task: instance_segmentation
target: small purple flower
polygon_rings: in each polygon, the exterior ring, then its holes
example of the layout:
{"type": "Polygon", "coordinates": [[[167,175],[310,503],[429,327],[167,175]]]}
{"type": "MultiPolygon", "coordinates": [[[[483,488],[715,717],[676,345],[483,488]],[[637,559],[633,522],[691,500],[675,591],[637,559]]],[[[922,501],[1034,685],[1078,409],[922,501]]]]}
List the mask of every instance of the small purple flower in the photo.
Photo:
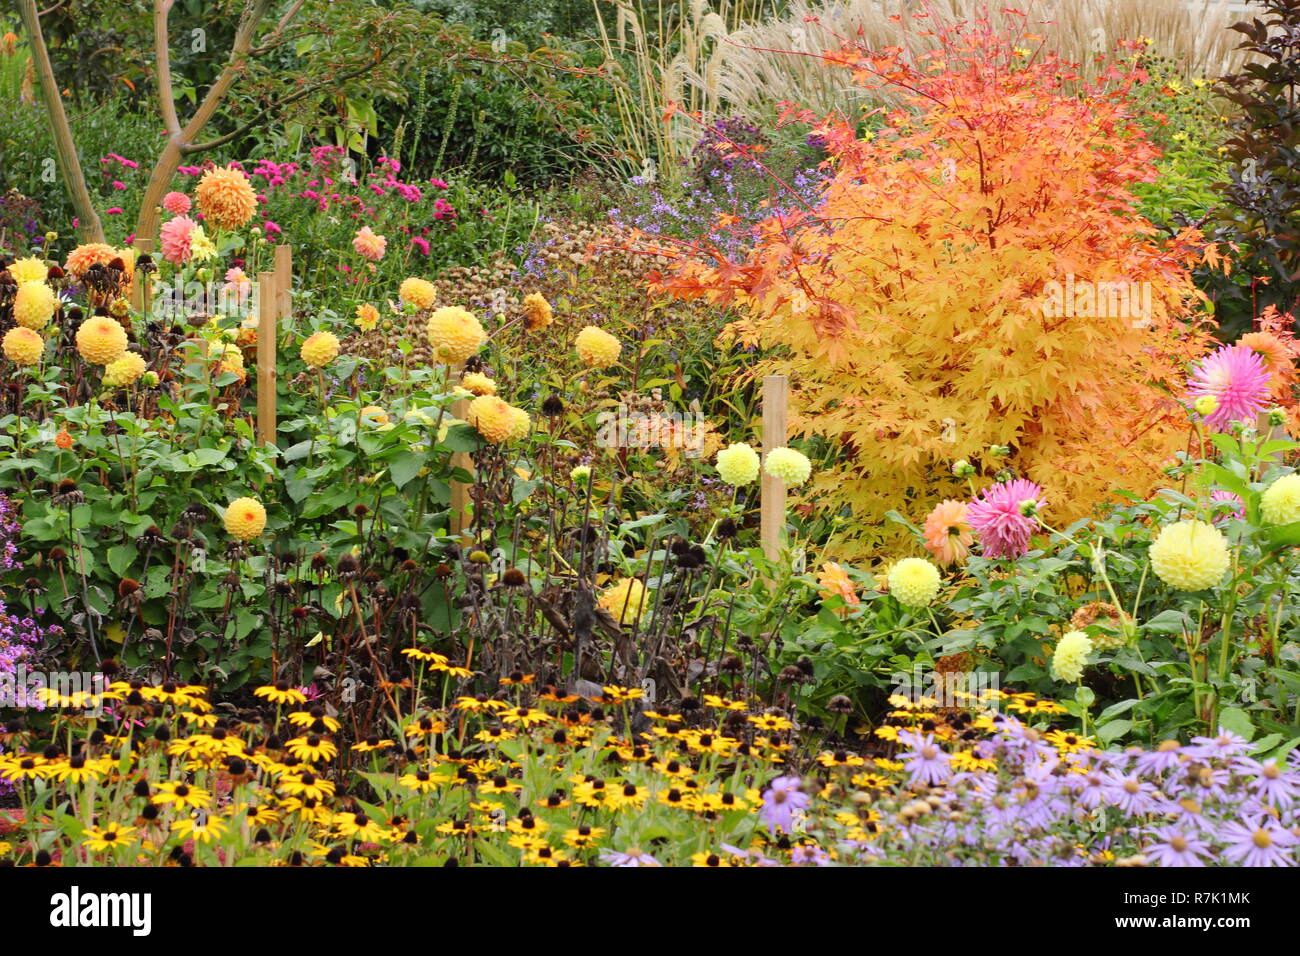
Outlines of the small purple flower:
{"type": "Polygon", "coordinates": [[[1218,836],[1228,844],[1222,849],[1225,857],[1244,866],[1292,866],[1295,862],[1290,851],[1298,841],[1296,836],[1269,817],[1262,815],[1251,822],[1228,822],[1222,828],[1218,836]]]}
{"type": "Polygon", "coordinates": [[[911,783],[921,782],[931,785],[937,785],[949,779],[953,773],[950,763],[950,757],[935,741],[932,734],[923,736],[911,731],[901,731],[898,736],[899,741],[911,747],[911,751],[901,756],[906,768],[911,775],[911,783]]]}
{"type": "Polygon", "coordinates": [[[612,867],[657,867],[662,865],[652,856],[633,846],[626,851],[602,850],[600,854],[600,861],[612,867]]]}
{"type": "Polygon", "coordinates": [[[1156,831],[1155,835],[1160,841],[1147,848],[1144,852],[1147,859],[1165,867],[1200,867],[1205,865],[1203,861],[1211,852],[1209,845],[1194,833],[1182,827],[1175,825],[1156,831]]]}
{"type": "Polygon", "coordinates": [[[807,806],[810,799],[808,795],[801,792],[801,779],[797,776],[784,776],[773,779],[762,796],[762,806],[759,812],[760,819],[767,824],[770,832],[774,834],[778,828],[790,833],[793,828],[794,813],[803,811],[807,806]]]}

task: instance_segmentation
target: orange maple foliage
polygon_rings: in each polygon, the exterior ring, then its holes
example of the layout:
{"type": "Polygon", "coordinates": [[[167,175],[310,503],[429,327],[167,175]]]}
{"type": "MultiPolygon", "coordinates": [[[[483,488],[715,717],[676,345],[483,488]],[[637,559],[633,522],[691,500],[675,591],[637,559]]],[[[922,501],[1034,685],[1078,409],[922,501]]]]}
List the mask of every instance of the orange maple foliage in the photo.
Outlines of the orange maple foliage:
{"type": "Polygon", "coordinates": [[[753,250],[743,262],[728,262],[716,250],[696,248],[651,283],[669,294],[737,307],[743,315],[726,334],[767,351],[752,374],[786,373],[793,382],[795,431],[832,440],[837,453],[807,491],[811,499],[852,510],[849,535],[863,547],[881,539],[884,512],[897,508],[919,521],[934,503],[966,491],[950,472],[953,461],[967,458],[988,476],[1008,463],[988,456],[990,444],[1011,446],[1010,467],[1045,486],[1055,524],[1079,517],[1120,487],[1144,495],[1162,480],[1161,465],[1187,438],[1187,415],[1180,403],[1188,363],[1204,353],[1208,339],[1188,269],[1205,250],[1194,230],[1167,241],[1136,212],[1130,186],[1154,178],[1156,151],[1133,121],[1127,93],[1140,74],[1118,64],[1089,85],[1059,58],[1016,49],[1024,40],[976,21],[940,28],[935,51],[911,64],[896,50],[873,53],[848,46],[825,57],[861,84],[881,87],[895,104],[874,136],[860,136],[841,118],[816,121],[814,130],[827,144],[833,174],[817,208],[775,216],[761,224],[753,250]]]}

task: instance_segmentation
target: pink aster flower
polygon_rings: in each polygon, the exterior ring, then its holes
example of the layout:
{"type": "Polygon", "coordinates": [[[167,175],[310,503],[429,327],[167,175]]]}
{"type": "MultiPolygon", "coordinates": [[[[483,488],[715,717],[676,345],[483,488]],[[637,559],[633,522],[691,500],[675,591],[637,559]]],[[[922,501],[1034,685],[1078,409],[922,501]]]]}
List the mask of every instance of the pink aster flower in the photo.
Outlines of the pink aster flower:
{"type": "Polygon", "coordinates": [[[1257,414],[1269,405],[1270,377],[1261,355],[1250,348],[1238,345],[1222,347],[1200,362],[1194,369],[1188,383],[1188,391],[1193,400],[1205,396],[1212,396],[1218,403],[1213,412],[1205,417],[1206,425],[1215,431],[1223,431],[1231,421],[1254,421],[1257,414]]]}
{"type": "Polygon", "coordinates": [[[978,536],[983,554],[990,558],[1007,557],[1016,558],[1027,552],[1030,539],[1037,527],[1036,521],[1022,513],[1021,503],[1032,500],[1040,509],[1045,505],[1042,486],[1024,479],[995,484],[985,489],[969,506],[966,513],[966,522],[978,536]]]}
{"type": "Polygon", "coordinates": [[[179,216],[170,220],[160,228],[163,258],[175,264],[183,264],[191,255],[190,241],[193,230],[198,224],[187,216],[179,216]]]}

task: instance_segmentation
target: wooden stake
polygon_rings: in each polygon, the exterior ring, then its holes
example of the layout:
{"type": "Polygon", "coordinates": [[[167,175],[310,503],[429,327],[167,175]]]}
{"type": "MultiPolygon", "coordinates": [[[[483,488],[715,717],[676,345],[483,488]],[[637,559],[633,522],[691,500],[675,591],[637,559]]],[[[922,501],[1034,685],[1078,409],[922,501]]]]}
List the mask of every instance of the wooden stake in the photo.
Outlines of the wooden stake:
{"type": "MultiPolygon", "coordinates": [[[[471,520],[471,515],[467,513],[471,505],[470,484],[453,480],[450,487],[450,508],[449,529],[451,534],[467,537],[466,533],[471,520]]],[[[451,456],[450,463],[453,468],[462,468],[473,476],[474,470],[472,455],[462,452],[456,452],[451,456]]],[[[452,416],[462,421],[468,420],[470,402],[468,398],[462,398],[453,402],[451,409],[452,416]]],[[[452,367],[451,376],[454,381],[459,381],[464,365],[458,364],[452,367]]]]}
{"type": "MultiPolygon", "coordinates": [[[[142,274],[134,268],[130,292],[130,305],[136,312],[148,314],[152,305],[152,281],[150,277],[142,274]]],[[[133,243],[133,247],[136,252],[136,263],[143,254],[152,254],[154,250],[154,241],[149,238],[136,238],[133,243]]]]}
{"type": "MultiPolygon", "coordinates": [[[[780,558],[783,533],[786,521],[786,489],[783,481],[770,475],[764,470],[760,477],[760,524],[761,541],[765,556],[773,562],[780,558]]],[[[788,440],[788,377],[781,375],[764,376],[762,395],[762,457],[765,464],[768,453],[777,447],[786,447],[788,440]]]]}
{"type": "Polygon", "coordinates": [[[276,305],[276,319],[287,323],[283,327],[292,329],[292,297],[293,289],[292,266],[292,246],[285,244],[275,246],[274,259],[275,275],[277,286],[276,305]]]}
{"type": "Polygon", "coordinates": [[[277,318],[277,306],[278,290],[275,272],[261,272],[258,277],[258,313],[259,321],[257,339],[257,435],[259,443],[275,445],[276,440],[277,378],[276,374],[277,318]]]}

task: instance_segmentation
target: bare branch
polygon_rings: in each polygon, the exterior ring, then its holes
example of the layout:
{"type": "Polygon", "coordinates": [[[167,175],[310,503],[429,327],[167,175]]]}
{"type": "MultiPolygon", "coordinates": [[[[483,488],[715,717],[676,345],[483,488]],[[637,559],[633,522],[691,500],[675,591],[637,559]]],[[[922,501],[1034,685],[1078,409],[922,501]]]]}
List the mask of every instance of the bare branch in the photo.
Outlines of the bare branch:
{"type": "Polygon", "coordinates": [[[166,130],[170,136],[178,136],[181,131],[176,109],[170,72],[168,17],[174,0],[154,0],[153,20],[154,26],[154,39],[158,94],[160,109],[166,130]]]}

